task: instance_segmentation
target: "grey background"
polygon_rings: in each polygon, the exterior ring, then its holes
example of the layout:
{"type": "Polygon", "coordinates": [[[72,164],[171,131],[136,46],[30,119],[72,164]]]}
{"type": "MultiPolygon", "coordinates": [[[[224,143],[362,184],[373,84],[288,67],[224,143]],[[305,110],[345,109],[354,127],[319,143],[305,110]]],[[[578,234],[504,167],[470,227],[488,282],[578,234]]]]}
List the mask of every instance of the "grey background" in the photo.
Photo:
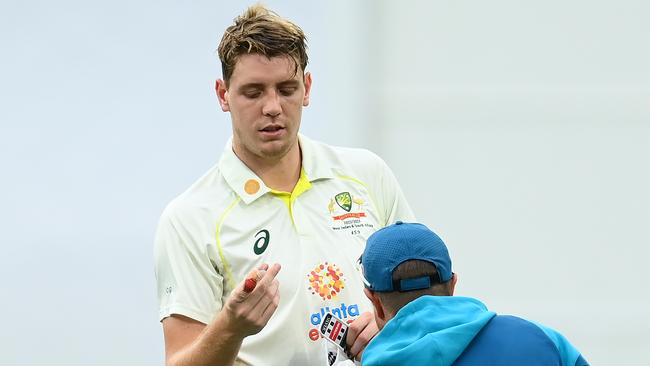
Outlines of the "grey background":
{"type": "MultiPolygon", "coordinates": [[[[479,297],[495,311],[529,317],[561,330],[593,364],[642,364],[648,345],[650,295],[647,284],[650,205],[648,158],[650,154],[650,67],[648,3],[641,1],[434,1],[339,1],[326,2],[268,1],[269,6],[302,26],[309,38],[310,70],[314,76],[312,103],[304,112],[303,133],[332,144],[367,147],[380,154],[392,167],[418,217],[448,242],[460,277],[457,294],[479,297]]],[[[230,132],[230,118],[219,110],[212,87],[221,70],[214,51],[224,29],[249,3],[202,1],[0,1],[0,222],[2,233],[0,264],[0,310],[6,319],[0,329],[0,365],[150,365],[163,363],[163,344],[154,289],[152,239],[162,207],[215,163],[230,132]]]]}

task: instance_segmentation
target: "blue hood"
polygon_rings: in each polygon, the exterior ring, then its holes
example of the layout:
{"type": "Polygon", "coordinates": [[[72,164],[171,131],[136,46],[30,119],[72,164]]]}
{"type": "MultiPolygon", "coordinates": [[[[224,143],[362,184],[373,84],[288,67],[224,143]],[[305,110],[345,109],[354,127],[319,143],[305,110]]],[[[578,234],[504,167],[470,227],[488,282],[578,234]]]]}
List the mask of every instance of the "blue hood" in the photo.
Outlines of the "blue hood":
{"type": "Polygon", "coordinates": [[[385,326],[381,331],[368,345],[362,357],[362,366],[412,365],[451,365],[461,354],[473,339],[496,314],[492,311],[488,311],[484,304],[473,298],[453,296],[423,296],[411,302],[402,308],[385,326]]]}

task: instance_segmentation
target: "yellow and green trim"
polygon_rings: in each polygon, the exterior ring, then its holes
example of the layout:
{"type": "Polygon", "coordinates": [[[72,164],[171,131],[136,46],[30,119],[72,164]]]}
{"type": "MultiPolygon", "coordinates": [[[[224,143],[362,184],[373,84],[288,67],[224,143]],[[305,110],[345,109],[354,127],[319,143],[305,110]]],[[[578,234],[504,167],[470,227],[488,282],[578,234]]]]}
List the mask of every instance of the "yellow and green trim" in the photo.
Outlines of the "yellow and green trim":
{"type": "Polygon", "coordinates": [[[226,209],[219,218],[217,222],[216,233],[216,243],[220,259],[225,272],[224,275],[226,282],[227,287],[234,290],[235,284],[232,272],[231,267],[225,257],[221,243],[220,236],[221,228],[226,217],[233,208],[240,202],[241,198],[237,197],[226,209]]]}
{"type": "Polygon", "coordinates": [[[301,169],[300,176],[298,180],[291,193],[282,191],[272,190],[270,192],[272,195],[282,200],[288,208],[291,220],[293,225],[295,226],[292,207],[297,198],[302,194],[310,189],[311,189],[312,185],[307,176],[304,170],[305,169],[301,169]]]}

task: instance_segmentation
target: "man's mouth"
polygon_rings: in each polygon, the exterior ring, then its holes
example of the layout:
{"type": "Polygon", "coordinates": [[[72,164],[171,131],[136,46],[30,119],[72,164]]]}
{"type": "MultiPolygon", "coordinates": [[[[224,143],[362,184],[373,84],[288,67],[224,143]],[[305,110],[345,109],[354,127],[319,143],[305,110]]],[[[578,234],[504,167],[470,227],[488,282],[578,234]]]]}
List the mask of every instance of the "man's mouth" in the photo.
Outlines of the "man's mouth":
{"type": "Polygon", "coordinates": [[[276,132],[285,128],[279,125],[269,125],[271,126],[267,126],[260,130],[258,131],[270,133],[276,132]]]}

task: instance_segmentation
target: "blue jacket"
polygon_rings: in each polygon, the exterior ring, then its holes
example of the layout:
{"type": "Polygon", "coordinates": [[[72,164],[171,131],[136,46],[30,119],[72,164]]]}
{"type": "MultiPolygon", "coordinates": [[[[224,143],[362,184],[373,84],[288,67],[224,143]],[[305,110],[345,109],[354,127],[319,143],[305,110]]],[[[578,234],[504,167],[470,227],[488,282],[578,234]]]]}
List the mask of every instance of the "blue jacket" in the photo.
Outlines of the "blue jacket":
{"type": "Polygon", "coordinates": [[[588,365],[577,350],[559,333],[549,328],[517,317],[497,315],[486,308],[484,304],[474,298],[451,296],[423,296],[404,306],[369,344],[363,354],[362,366],[417,365],[449,365],[462,366],[466,365],[497,366],[524,365],[528,366],[541,365],[583,366],[588,365]]]}

